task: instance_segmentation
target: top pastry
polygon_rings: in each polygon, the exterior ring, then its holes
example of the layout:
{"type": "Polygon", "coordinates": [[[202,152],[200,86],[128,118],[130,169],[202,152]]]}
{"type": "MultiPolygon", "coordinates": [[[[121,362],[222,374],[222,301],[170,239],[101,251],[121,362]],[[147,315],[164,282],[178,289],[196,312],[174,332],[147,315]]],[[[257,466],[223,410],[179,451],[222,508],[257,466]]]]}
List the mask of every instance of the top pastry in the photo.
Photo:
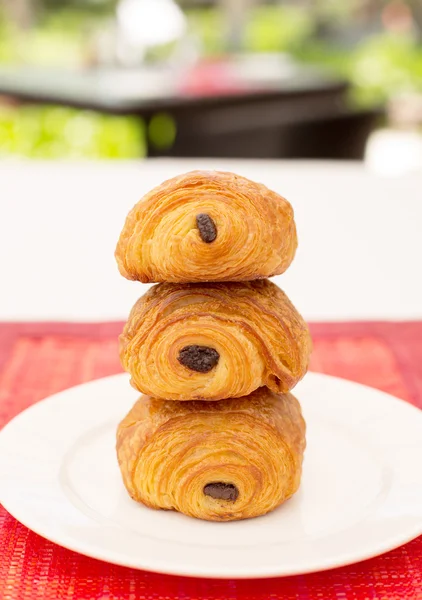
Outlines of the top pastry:
{"type": "Polygon", "coordinates": [[[207,171],[193,171],[164,182],[144,196],[129,213],[119,239],[115,254],[120,272],[126,278],[147,283],[168,281],[173,282],[243,281],[264,278],[283,273],[293,260],[297,245],[297,240],[293,209],[287,200],[264,186],[229,172],[207,171]]]}

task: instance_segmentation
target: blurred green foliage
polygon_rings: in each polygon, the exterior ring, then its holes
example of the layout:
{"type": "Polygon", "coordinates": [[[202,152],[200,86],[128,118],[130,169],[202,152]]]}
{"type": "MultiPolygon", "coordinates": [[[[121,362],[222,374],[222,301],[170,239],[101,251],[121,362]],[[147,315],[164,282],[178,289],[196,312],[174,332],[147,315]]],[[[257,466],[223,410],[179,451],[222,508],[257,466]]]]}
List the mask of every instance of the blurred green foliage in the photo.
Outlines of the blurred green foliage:
{"type": "Polygon", "coordinates": [[[68,10],[69,8],[74,9],[79,9],[83,10],[85,15],[91,11],[96,15],[101,12],[108,13],[116,6],[118,0],[36,0],[41,8],[47,11],[51,10],[58,11],[64,8],[68,10]]]}
{"type": "Polygon", "coordinates": [[[148,138],[153,146],[157,149],[163,150],[171,147],[175,141],[176,133],[176,124],[174,118],[170,115],[166,113],[158,113],[153,115],[148,125],[148,138]]]}
{"type": "Polygon", "coordinates": [[[253,52],[290,52],[304,44],[312,33],[313,25],[309,16],[304,10],[296,9],[292,6],[279,7],[269,6],[263,6],[254,12],[256,13],[248,23],[245,42],[249,50],[253,52]]]}
{"type": "MultiPolygon", "coordinates": [[[[375,33],[351,47],[315,38],[315,15],[305,11],[301,7],[265,5],[255,8],[246,30],[246,50],[256,52],[285,52],[295,57],[298,61],[309,64],[315,64],[348,79],[352,85],[351,99],[354,104],[361,106],[385,103],[394,93],[405,91],[415,91],[422,90],[422,46],[415,36],[386,33],[375,33]]],[[[214,9],[192,11],[190,15],[192,25],[200,34],[203,40],[206,54],[211,55],[225,51],[221,34],[224,25],[221,14],[214,9]]],[[[322,6],[324,10],[318,15],[347,27],[347,3],[331,1],[322,6]]]]}
{"type": "MultiPolygon", "coordinates": [[[[352,83],[352,99],[355,104],[366,105],[384,103],[392,94],[402,91],[422,90],[422,48],[412,36],[387,33],[374,34],[352,47],[322,40],[315,35],[315,15],[291,5],[257,6],[248,22],[245,37],[245,49],[254,52],[286,52],[305,63],[315,63],[349,79],[352,83]]],[[[157,147],[166,148],[174,141],[175,132],[174,124],[167,115],[159,115],[149,123],[148,132],[137,119],[105,116],[95,113],[55,107],[13,107],[0,104],[0,155],[15,155],[39,158],[81,157],[90,158],[131,158],[145,155],[146,134],[157,147]]],[[[44,10],[37,26],[23,35],[0,15],[0,63],[57,64],[68,66],[80,64],[87,59],[87,41],[91,33],[99,30],[110,18],[110,10],[116,0],[66,0],[71,7],[63,8],[62,0],[43,0],[44,7],[55,10],[44,10]]],[[[204,53],[209,56],[225,53],[223,15],[215,7],[188,10],[189,27],[201,40],[204,53]]],[[[335,18],[337,23],[347,23],[345,4],[331,0],[326,5],[328,17],[335,18]]]]}
{"type": "Polygon", "coordinates": [[[83,59],[83,50],[86,44],[86,39],[89,32],[97,29],[107,22],[109,15],[101,11],[98,15],[77,9],[71,10],[44,11],[38,25],[29,30],[19,31],[15,24],[6,18],[0,7],[0,63],[18,63],[23,62],[27,64],[47,65],[52,64],[68,66],[80,64],[83,59]]]}
{"type": "Polygon", "coordinates": [[[351,100],[356,106],[368,106],[376,104],[383,104],[395,94],[405,92],[422,91],[422,47],[407,37],[388,34],[382,34],[373,36],[360,44],[355,50],[332,48],[320,42],[312,42],[295,51],[295,55],[300,61],[322,65],[334,73],[345,77],[352,83],[351,100]]]}
{"type": "Polygon", "coordinates": [[[12,107],[2,106],[0,112],[0,156],[10,155],[43,159],[62,158],[97,158],[112,159],[145,156],[146,152],[144,131],[141,124],[137,119],[125,117],[111,117],[92,112],[49,106],[23,106],[18,109],[12,107]]]}
{"type": "MultiPolygon", "coordinates": [[[[288,52],[304,43],[312,32],[313,24],[306,12],[292,6],[280,6],[262,5],[254,9],[246,25],[245,44],[247,50],[253,52],[288,52]]],[[[202,41],[205,53],[211,56],[225,52],[223,33],[225,29],[224,15],[214,8],[190,9],[187,14],[191,30],[197,32],[202,41]]]]}
{"type": "MultiPolygon", "coordinates": [[[[142,122],[133,117],[114,117],[93,112],[52,106],[16,106],[0,104],[0,157],[11,155],[43,159],[64,158],[138,158],[146,155],[145,129],[142,122]]],[[[13,25],[0,14],[0,63],[20,63],[42,65],[60,64],[68,67],[79,65],[84,60],[83,52],[88,34],[110,18],[107,11],[93,12],[88,11],[76,8],[69,10],[45,11],[39,25],[22,36],[13,25]]]]}

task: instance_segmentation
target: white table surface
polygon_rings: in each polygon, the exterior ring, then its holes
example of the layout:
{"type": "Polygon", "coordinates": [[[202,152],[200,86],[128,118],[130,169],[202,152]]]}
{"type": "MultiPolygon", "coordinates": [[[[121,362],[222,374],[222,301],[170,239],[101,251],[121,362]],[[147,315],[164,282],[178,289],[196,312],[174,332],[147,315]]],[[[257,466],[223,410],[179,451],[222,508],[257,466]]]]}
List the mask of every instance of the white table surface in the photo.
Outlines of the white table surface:
{"type": "Polygon", "coordinates": [[[422,319],[422,173],[393,178],[376,176],[359,163],[262,161],[192,160],[159,159],[140,162],[78,163],[0,162],[0,320],[52,320],[95,321],[124,319],[137,297],[146,291],[148,287],[119,277],[113,254],[116,242],[127,212],[143,193],[166,178],[196,168],[220,168],[234,171],[266,184],[288,198],[294,206],[299,234],[298,255],[287,273],[275,278],[308,320],[381,319],[422,319]]]}

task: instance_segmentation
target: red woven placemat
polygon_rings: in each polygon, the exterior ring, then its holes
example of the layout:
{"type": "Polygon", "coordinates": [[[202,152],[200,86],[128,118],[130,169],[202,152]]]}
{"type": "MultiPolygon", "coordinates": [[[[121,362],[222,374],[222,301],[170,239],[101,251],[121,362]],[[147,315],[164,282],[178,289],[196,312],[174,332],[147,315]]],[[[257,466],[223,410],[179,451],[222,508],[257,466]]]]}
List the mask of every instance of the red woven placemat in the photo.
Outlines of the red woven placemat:
{"type": "MultiPolygon", "coordinates": [[[[34,534],[12,518],[4,509],[0,507],[0,600],[66,599],[71,600],[111,599],[132,600],[250,599],[317,600],[349,599],[364,600],[422,600],[422,537],[398,549],[377,558],[347,567],[315,574],[285,578],[249,581],[236,580],[226,581],[184,578],[155,574],[119,567],[84,557],[55,545],[34,534]]],[[[116,337],[121,328],[120,323],[87,325],[63,324],[0,324],[0,427],[23,409],[41,398],[76,384],[120,371],[116,337]]],[[[422,408],[422,323],[405,323],[317,324],[312,327],[315,348],[312,369],[352,379],[384,390],[422,408]]]]}

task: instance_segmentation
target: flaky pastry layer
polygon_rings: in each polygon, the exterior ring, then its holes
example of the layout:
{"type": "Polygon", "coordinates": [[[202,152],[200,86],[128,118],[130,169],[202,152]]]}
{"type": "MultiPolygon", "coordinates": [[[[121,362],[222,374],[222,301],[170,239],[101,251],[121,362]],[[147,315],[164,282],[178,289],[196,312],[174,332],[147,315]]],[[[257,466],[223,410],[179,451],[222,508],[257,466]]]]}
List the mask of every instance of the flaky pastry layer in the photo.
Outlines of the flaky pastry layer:
{"type": "Polygon", "coordinates": [[[164,282],[241,281],[267,277],[284,272],[293,260],[297,245],[297,238],[292,206],[287,200],[264,186],[232,173],[213,171],[193,171],[166,181],[145,195],[129,213],[119,239],[115,254],[120,272],[126,278],[145,282],[164,282]]]}
{"type": "Polygon", "coordinates": [[[215,521],[225,521],[255,517],[271,511],[294,494],[299,487],[305,446],[305,424],[298,401],[292,394],[278,395],[264,387],[248,396],[214,403],[200,402],[176,402],[157,400],[143,395],[119,426],[117,433],[117,455],[124,483],[131,497],[151,508],[176,510],[192,517],[215,521]]]}
{"type": "Polygon", "coordinates": [[[252,282],[185,284],[160,284],[151,288],[134,306],[120,338],[120,357],[124,369],[131,374],[131,383],[137,390],[154,397],[176,400],[218,400],[246,395],[264,385],[278,393],[290,391],[307,371],[312,344],[308,328],[301,316],[281,289],[267,279],[252,282]],[[218,355],[218,362],[207,372],[194,371],[183,362],[183,353],[193,347],[213,349],[218,355]]]}

